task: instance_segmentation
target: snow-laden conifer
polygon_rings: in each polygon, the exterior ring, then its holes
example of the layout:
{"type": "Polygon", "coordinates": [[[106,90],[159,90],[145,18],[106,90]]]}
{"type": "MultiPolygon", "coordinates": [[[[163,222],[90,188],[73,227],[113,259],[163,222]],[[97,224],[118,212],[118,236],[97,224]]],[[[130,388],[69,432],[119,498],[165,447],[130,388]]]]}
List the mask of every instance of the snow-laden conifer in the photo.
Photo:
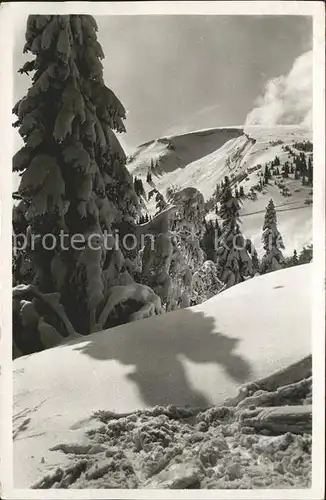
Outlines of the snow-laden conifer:
{"type": "Polygon", "coordinates": [[[123,235],[133,232],[138,211],[138,201],[130,174],[125,166],[126,156],[115,134],[124,132],[125,109],[115,93],[104,84],[102,61],[104,55],[97,38],[96,20],[90,15],[30,15],[27,22],[25,52],[29,52],[35,57],[21,68],[20,73],[32,74],[32,83],[26,94],[12,109],[18,118],[15,124],[25,144],[13,157],[13,170],[21,175],[20,185],[14,197],[22,200],[24,211],[18,215],[25,220],[29,245],[23,256],[33,269],[33,278],[22,273],[22,262],[16,272],[20,282],[33,283],[43,292],[59,292],[64,306],[76,329],[85,333],[96,328],[98,318],[112,287],[133,282],[132,273],[136,252],[126,250],[122,245],[107,249],[103,240],[103,233],[123,235]],[[63,246],[58,238],[60,231],[70,236],[81,234],[85,239],[92,238],[92,247],[74,249],[66,240],[63,246]],[[52,250],[45,250],[39,237],[33,249],[30,243],[34,238],[47,234],[56,235],[57,243],[52,250]]]}
{"type": "Polygon", "coordinates": [[[285,248],[282,237],[277,228],[277,219],[274,204],[271,198],[268,204],[266,210],[263,228],[262,240],[265,253],[262,259],[260,272],[263,274],[269,272],[278,270],[282,268],[284,263],[284,259],[282,251],[285,248]]]}
{"type": "Polygon", "coordinates": [[[252,258],[252,252],[249,251],[249,247],[253,245],[248,245],[248,240],[244,238],[240,228],[241,221],[239,217],[240,203],[238,199],[233,196],[229,179],[226,176],[222,193],[220,199],[220,205],[219,216],[222,220],[221,229],[221,234],[217,242],[217,264],[219,271],[219,279],[229,287],[243,281],[248,278],[253,276],[254,272],[252,258]]]}

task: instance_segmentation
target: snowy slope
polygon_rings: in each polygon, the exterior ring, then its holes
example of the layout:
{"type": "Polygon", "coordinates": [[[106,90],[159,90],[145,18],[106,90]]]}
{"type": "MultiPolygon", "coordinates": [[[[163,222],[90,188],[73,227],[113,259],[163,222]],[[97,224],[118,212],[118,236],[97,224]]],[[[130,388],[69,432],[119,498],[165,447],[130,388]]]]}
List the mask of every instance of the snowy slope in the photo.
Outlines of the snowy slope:
{"type": "Polygon", "coordinates": [[[145,180],[152,159],[159,162],[159,168],[153,176],[155,187],[164,194],[167,188],[172,185],[195,187],[201,191],[206,199],[211,195],[216,185],[224,176],[239,173],[252,166],[273,160],[276,154],[280,157],[281,161],[288,159],[287,154],[282,151],[281,145],[271,145],[270,143],[281,139],[285,145],[311,138],[311,133],[307,130],[296,127],[280,126],[272,128],[252,127],[245,128],[217,128],[154,140],[139,147],[129,159],[128,168],[132,174],[145,180]],[[225,165],[229,158],[229,166],[225,165]]]}
{"type": "Polygon", "coordinates": [[[206,156],[220,148],[227,142],[243,135],[243,128],[239,127],[228,127],[213,129],[201,130],[175,136],[169,136],[151,141],[138,147],[136,151],[130,158],[131,162],[130,165],[132,172],[136,175],[146,175],[151,159],[160,161],[161,172],[165,174],[170,173],[177,169],[181,169],[189,164],[206,156]]]}
{"type": "Polygon", "coordinates": [[[240,211],[240,217],[242,224],[242,231],[254,244],[260,257],[264,252],[261,239],[263,223],[267,204],[272,197],[277,213],[278,228],[283,238],[285,249],[282,253],[286,256],[292,255],[295,249],[298,251],[312,242],[313,227],[312,226],[312,206],[304,203],[305,200],[311,198],[311,187],[307,186],[301,186],[299,182],[291,180],[286,180],[286,184],[293,195],[287,199],[283,197],[277,186],[270,185],[265,193],[259,194],[257,201],[247,200],[240,211]]]}
{"type": "MultiPolygon", "coordinates": [[[[243,176],[249,170],[248,179],[243,178],[238,184],[243,186],[246,194],[259,179],[258,173],[263,171],[265,164],[272,161],[276,155],[280,158],[281,164],[289,160],[288,153],[283,151],[282,146],[290,145],[297,141],[311,140],[311,131],[292,126],[278,126],[271,128],[253,126],[245,128],[218,128],[155,140],[139,147],[128,163],[128,168],[133,175],[141,178],[147,193],[155,186],[164,196],[168,187],[175,186],[176,188],[195,187],[204,195],[205,201],[210,198],[217,184],[227,176],[243,176]],[[146,181],[146,176],[152,159],[160,164],[152,176],[153,182],[151,187],[146,181]],[[261,169],[250,172],[250,168],[261,165],[261,169]],[[273,144],[280,139],[284,144],[273,144]]],[[[285,182],[292,196],[285,199],[272,182],[265,193],[259,194],[257,201],[246,200],[241,211],[244,234],[256,244],[258,252],[261,253],[261,234],[266,205],[272,196],[276,207],[280,231],[286,246],[285,255],[292,255],[294,249],[299,250],[312,241],[312,207],[304,203],[310,195],[311,187],[301,185],[301,181],[290,180],[285,182]]],[[[154,196],[150,201],[145,202],[143,208],[152,215],[156,212],[154,196]]]]}
{"type": "Polygon", "coordinates": [[[104,409],[120,413],[161,404],[203,406],[222,403],[227,397],[234,397],[244,383],[266,376],[309,354],[311,349],[311,263],[258,277],[231,288],[202,304],[93,334],[81,341],[59,346],[42,352],[19,358],[14,361],[14,478],[16,488],[28,487],[56,464],[63,464],[65,459],[60,452],[49,451],[50,447],[61,442],[81,442],[93,411],[104,409]]]}

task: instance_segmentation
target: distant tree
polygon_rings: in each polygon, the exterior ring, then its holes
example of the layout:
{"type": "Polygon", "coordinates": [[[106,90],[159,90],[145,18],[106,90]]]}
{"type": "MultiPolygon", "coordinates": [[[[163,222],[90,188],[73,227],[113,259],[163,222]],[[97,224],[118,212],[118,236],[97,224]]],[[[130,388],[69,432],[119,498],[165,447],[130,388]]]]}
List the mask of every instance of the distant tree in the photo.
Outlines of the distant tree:
{"type": "Polygon", "coordinates": [[[218,219],[216,219],[215,222],[215,232],[217,239],[221,234],[221,230],[220,226],[218,222],[218,219]]]}
{"type": "Polygon", "coordinates": [[[298,251],[294,250],[292,258],[292,265],[297,265],[299,261],[298,260],[297,252],[298,251]]]}
{"type": "Polygon", "coordinates": [[[143,196],[145,195],[145,191],[142,180],[143,179],[139,179],[139,181],[140,191],[143,196]]]}
{"type": "Polygon", "coordinates": [[[302,185],[304,186],[306,184],[306,180],[305,173],[303,172],[301,180],[302,185]]]}
{"type": "Polygon", "coordinates": [[[152,183],[152,175],[150,171],[147,173],[147,175],[146,179],[147,183],[152,183]]]}
{"type": "Polygon", "coordinates": [[[306,182],[307,170],[307,165],[306,158],[304,153],[300,153],[301,167],[302,179],[302,183],[304,186],[306,182]]]}
{"type": "Polygon", "coordinates": [[[219,213],[222,220],[221,234],[218,239],[217,246],[217,267],[220,280],[225,283],[227,288],[246,279],[253,276],[254,272],[253,269],[251,256],[246,249],[246,241],[241,232],[239,215],[240,205],[238,200],[232,196],[232,193],[229,179],[225,177],[224,188],[220,200],[221,205],[219,213]]]}
{"type": "Polygon", "coordinates": [[[170,185],[166,190],[166,195],[167,199],[171,199],[176,192],[180,190],[179,186],[177,185],[170,185]]]}
{"type": "Polygon", "coordinates": [[[282,238],[277,228],[277,221],[275,207],[272,199],[271,198],[266,208],[263,230],[262,240],[265,253],[262,259],[260,272],[263,274],[283,268],[284,258],[281,250],[285,248],[282,238]]]}
{"type": "Polygon", "coordinates": [[[256,200],[257,198],[257,194],[254,186],[253,185],[250,189],[250,197],[252,200],[256,200]]]}
{"type": "Polygon", "coordinates": [[[287,161],[286,161],[283,168],[284,177],[287,178],[288,178],[289,174],[289,165],[287,161]]]}
{"type": "Polygon", "coordinates": [[[156,200],[155,198],[156,204],[156,208],[158,212],[158,213],[165,209],[167,207],[167,203],[164,198],[162,194],[158,191],[156,191],[156,200]]]}
{"type": "Polygon", "coordinates": [[[279,166],[280,164],[280,160],[278,156],[276,155],[273,162],[273,166],[279,166]]]}
{"type": "Polygon", "coordinates": [[[241,184],[239,191],[239,197],[241,198],[245,196],[244,191],[244,189],[242,185],[241,184]]]}
{"type": "Polygon", "coordinates": [[[313,245],[309,245],[306,247],[304,247],[300,253],[299,258],[299,264],[302,264],[309,263],[312,261],[313,257],[313,245]]]}
{"type": "Polygon", "coordinates": [[[213,194],[213,197],[215,201],[218,201],[220,195],[221,189],[219,184],[217,182],[216,188],[215,186],[215,190],[213,194]]]}
{"type": "Polygon", "coordinates": [[[138,196],[144,196],[146,195],[145,190],[143,185],[142,180],[136,177],[135,176],[134,183],[134,188],[137,195],[138,196]]]}
{"type": "Polygon", "coordinates": [[[269,169],[267,164],[265,165],[264,178],[264,183],[267,184],[268,184],[268,180],[270,179],[270,174],[269,169]]]}
{"type": "Polygon", "coordinates": [[[309,141],[295,142],[292,146],[298,150],[299,150],[307,152],[312,152],[313,150],[313,144],[312,142],[308,140],[309,141]]]}
{"type": "Polygon", "coordinates": [[[308,165],[307,172],[308,182],[311,186],[313,183],[313,165],[311,156],[309,156],[308,159],[308,165]]]}
{"type": "Polygon", "coordinates": [[[206,255],[206,259],[211,261],[216,262],[216,235],[214,226],[212,221],[208,221],[207,223],[206,220],[204,224],[205,226],[205,232],[201,242],[201,246],[204,251],[206,255]]]}
{"type": "Polygon", "coordinates": [[[300,166],[299,161],[297,158],[295,164],[294,176],[295,180],[299,180],[301,175],[301,170],[300,166]]]}
{"type": "Polygon", "coordinates": [[[246,243],[246,247],[245,245],[246,250],[251,257],[252,261],[252,267],[253,275],[259,273],[260,269],[260,264],[257,251],[256,250],[251,240],[247,238],[246,243]]]}
{"type": "Polygon", "coordinates": [[[149,200],[157,193],[159,192],[154,188],[154,190],[153,188],[150,192],[149,190],[148,196],[148,200],[149,200]]]}
{"type": "Polygon", "coordinates": [[[287,268],[295,266],[299,264],[299,260],[298,257],[297,252],[295,249],[293,253],[291,256],[284,259],[284,267],[287,268]]]}
{"type": "Polygon", "coordinates": [[[172,197],[173,193],[173,188],[174,187],[170,186],[166,189],[166,195],[167,199],[170,199],[172,197]]]}

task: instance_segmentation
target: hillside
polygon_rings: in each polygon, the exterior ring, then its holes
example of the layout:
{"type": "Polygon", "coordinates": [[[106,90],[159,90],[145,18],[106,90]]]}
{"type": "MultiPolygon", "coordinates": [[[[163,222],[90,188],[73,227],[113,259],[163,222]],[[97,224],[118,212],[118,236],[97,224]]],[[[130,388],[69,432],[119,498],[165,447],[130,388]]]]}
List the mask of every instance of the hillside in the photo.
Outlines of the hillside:
{"type": "MultiPolygon", "coordinates": [[[[284,151],[284,147],[300,141],[311,140],[311,131],[291,126],[280,126],[269,128],[251,126],[246,128],[217,128],[154,140],[139,147],[134,154],[129,157],[128,168],[134,177],[142,179],[147,198],[142,200],[144,213],[152,215],[156,212],[154,197],[148,200],[148,192],[155,188],[165,196],[168,188],[196,187],[204,196],[206,202],[212,195],[217,183],[222,181],[227,174],[239,187],[243,186],[245,193],[249,192],[250,188],[257,183],[266,163],[273,161],[276,155],[280,158],[281,166],[286,161],[291,161],[288,152],[284,151]],[[152,162],[154,166],[152,173],[152,184],[147,184],[146,177],[152,162]]],[[[312,191],[310,186],[301,186],[301,182],[291,177],[284,182],[290,193],[290,197],[284,197],[273,179],[262,193],[258,193],[257,200],[245,199],[241,211],[243,233],[256,244],[258,253],[261,253],[260,240],[265,208],[271,196],[276,206],[280,231],[286,246],[285,255],[291,255],[294,249],[298,250],[312,241],[312,206],[305,204],[305,200],[311,199],[312,191]]],[[[215,216],[213,212],[206,217],[211,219],[215,216]]]]}
{"type": "Polygon", "coordinates": [[[90,417],[96,409],[122,413],[163,405],[174,404],[180,406],[203,407],[222,404],[225,399],[235,397],[242,385],[269,375],[311,354],[311,265],[307,264],[261,276],[238,285],[195,307],[179,310],[93,334],[84,339],[16,359],[14,363],[14,459],[15,487],[29,487],[54,467],[68,463],[72,457],[59,451],[50,451],[49,448],[59,443],[84,442],[86,428],[98,425],[90,417]]]}
{"type": "Polygon", "coordinates": [[[165,138],[161,138],[151,141],[139,146],[134,154],[129,157],[131,171],[136,175],[142,175],[147,173],[147,167],[151,160],[159,161],[158,175],[171,173],[178,169],[182,169],[191,163],[204,157],[212,153],[223,146],[227,142],[243,136],[243,128],[238,127],[230,128],[224,128],[210,129],[192,132],[175,136],[169,136],[165,138]]]}

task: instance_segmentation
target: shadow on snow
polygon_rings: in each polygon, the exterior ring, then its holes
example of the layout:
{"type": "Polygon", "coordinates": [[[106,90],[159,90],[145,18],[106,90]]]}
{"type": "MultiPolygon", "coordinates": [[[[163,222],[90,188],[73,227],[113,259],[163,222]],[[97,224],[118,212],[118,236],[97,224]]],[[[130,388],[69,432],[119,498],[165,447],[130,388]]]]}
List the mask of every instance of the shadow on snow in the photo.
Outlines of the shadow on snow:
{"type": "MultiPolygon", "coordinates": [[[[229,337],[217,331],[215,325],[215,319],[205,315],[201,312],[195,312],[189,309],[180,309],[173,312],[139,321],[94,334],[77,343],[75,349],[97,360],[115,360],[124,365],[130,365],[134,367],[134,371],[126,376],[136,384],[145,403],[150,406],[171,404],[180,405],[180,399],[186,405],[202,407],[210,405],[206,397],[189,383],[185,369],[180,358],[184,358],[195,363],[212,363],[221,366],[229,378],[240,385],[247,381],[253,373],[249,363],[234,351],[239,343],[239,339],[229,337]]],[[[219,382],[216,378],[217,387],[219,382]]]]}

